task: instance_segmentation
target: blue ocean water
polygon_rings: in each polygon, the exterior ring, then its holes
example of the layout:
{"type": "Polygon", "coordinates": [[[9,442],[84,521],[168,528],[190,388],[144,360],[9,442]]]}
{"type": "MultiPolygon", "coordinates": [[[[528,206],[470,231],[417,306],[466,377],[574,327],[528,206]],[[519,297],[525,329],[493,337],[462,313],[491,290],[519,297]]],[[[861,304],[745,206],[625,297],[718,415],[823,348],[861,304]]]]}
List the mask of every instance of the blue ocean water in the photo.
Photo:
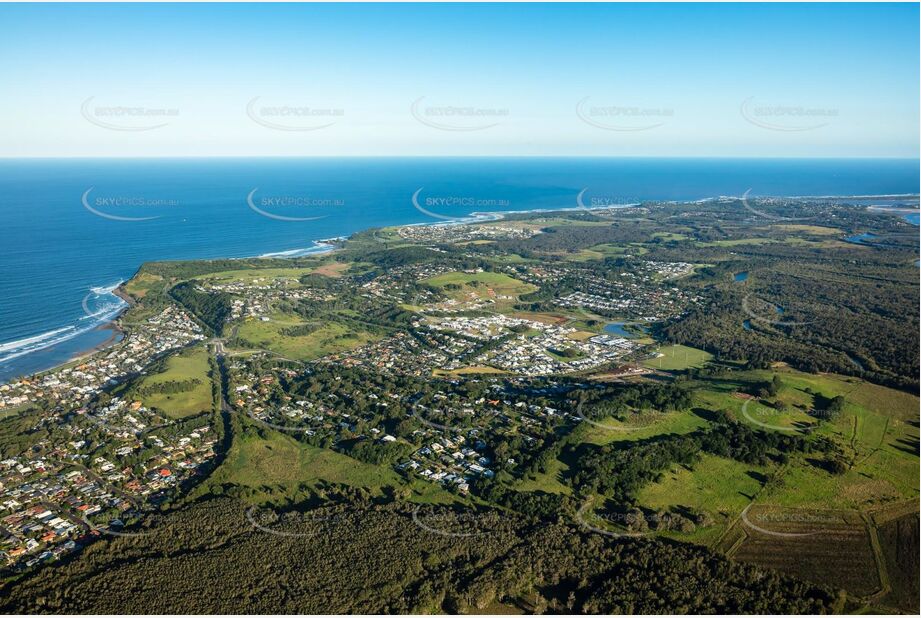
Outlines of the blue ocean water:
{"type": "Polygon", "coordinates": [[[918,193],[919,183],[918,160],[801,160],[554,158],[453,158],[306,159],[48,159],[0,160],[0,381],[54,366],[108,338],[111,333],[97,329],[122,307],[110,289],[133,274],[143,261],[305,253],[315,249],[315,240],[347,235],[366,228],[385,225],[438,222],[480,211],[508,211],[576,207],[580,191],[587,206],[636,202],[644,199],[691,200],[724,195],[740,195],[751,188],[751,195],[868,195],[918,193]]]}

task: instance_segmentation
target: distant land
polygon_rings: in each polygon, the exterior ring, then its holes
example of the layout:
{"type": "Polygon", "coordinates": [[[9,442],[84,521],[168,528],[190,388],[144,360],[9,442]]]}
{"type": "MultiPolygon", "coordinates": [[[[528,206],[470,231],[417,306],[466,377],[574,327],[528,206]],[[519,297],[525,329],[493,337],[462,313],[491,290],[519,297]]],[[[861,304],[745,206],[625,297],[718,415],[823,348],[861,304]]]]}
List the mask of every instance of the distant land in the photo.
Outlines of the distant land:
{"type": "Polygon", "coordinates": [[[4,187],[3,213],[8,232],[0,252],[5,275],[0,282],[0,381],[54,367],[105,342],[112,332],[97,329],[125,307],[112,291],[146,261],[306,255],[323,249],[315,241],[349,235],[370,227],[460,220],[474,213],[585,207],[667,201],[693,201],[721,196],[841,195],[854,197],[862,207],[869,194],[887,202],[911,200],[919,186],[918,159],[691,159],[669,158],[456,158],[362,158],[146,159],[134,160],[88,159],[0,160],[0,182],[4,187]]]}
{"type": "Polygon", "coordinates": [[[6,612],[643,613],[663,611],[738,613],[918,612],[919,345],[918,226],[895,214],[840,200],[743,196],[692,201],[643,201],[637,205],[510,213],[464,224],[382,226],[355,232],[324,253],[297,256],[147,262],[114,291],[126,301],[115,322],[124,337],[100,352],[42,374],[0,385],[0,523],[4,531],[2,607],[6,612]]]}

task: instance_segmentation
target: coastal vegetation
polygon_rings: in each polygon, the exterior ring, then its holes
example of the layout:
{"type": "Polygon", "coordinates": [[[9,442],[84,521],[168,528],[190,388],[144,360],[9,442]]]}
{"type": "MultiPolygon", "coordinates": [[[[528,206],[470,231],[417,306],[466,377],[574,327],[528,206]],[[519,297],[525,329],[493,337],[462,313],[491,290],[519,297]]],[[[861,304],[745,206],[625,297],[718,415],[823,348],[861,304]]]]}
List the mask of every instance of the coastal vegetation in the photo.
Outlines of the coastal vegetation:
{"type": "Polygon", "coordinates": [[[180,446],[158,451],[157,440],[199,441],[213,431],[213,458],[196,462],[196,472],[143,508],[130,509],[127,528],[153,534],[95,540],[49,569],[22,570],[2,590],[6,611],[175,611],[226,612],[742,612],[909,611],[917,595],[917,556],[904,548],[918,538],[917,253],[904,226],[886,217],[828,204],[768,202],[757,208],[773,217],[811,216],[810,224],[775,223],[729,199],[689,204],[648,204],[615,212],[520,213],[479,225],[365,231],[322,257],[148,263],[123,287],[134,303],[122,319],[128,329],[175,307],[202,329],[194,345],[174,349],[57,417],[61,405],[47,400],[35,409],[55,420],[36,423],[23,411],[0,418],[2,455],[50,454],[73,443],[72,425],[86,433],[73,461],[102,459],[147,480],[191,464],[180,446]],[[135,406],[150,412],[143,427],[93,426],[87,418],[135,406]],[[871,225],[880,240],[871,246],[846,240],[871,225]]]}

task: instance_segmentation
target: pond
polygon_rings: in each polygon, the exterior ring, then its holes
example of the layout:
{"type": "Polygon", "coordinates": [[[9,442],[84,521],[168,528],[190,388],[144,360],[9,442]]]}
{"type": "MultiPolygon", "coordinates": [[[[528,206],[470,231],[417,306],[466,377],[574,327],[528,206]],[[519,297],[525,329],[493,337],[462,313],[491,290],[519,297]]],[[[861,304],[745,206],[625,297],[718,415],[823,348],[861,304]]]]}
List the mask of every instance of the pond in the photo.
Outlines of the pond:
{"type": "Polygon", "coordinates": [[[864,233],[853,235],[845,238],[844,240],[851,243],[858,244],[869,244],[872,239],[876,237],[876,234],[869,232],[864,232],[864,233]]]}
{"type": "Polygon", "coordinates": [[[734,281],[738,282],[742,282],[748,279],[748,271],[741,271],[743,272],[736,273],[734,276],[734,281]]]}
{"type": "Polygon", "coordinates": [[[646,332],[646,328],[636,323],[626,322],[613,322],[606,325],[603,329],[605,333],[625,338],[637,337],[637,335],[626,330],[623,326],[631,326],[636,329],[646,332]]]}

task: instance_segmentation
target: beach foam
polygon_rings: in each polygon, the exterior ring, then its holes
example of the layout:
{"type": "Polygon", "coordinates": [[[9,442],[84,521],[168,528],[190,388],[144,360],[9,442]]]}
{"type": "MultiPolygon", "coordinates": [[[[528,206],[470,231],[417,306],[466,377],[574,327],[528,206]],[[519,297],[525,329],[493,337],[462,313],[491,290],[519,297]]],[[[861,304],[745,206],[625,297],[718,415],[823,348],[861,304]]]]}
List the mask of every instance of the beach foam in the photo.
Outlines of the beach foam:
{"type": "Polygon", "coordinates": [[[83,334],[110,322],[127,306],[126,302],[113,293],[122,282],[107,286],[92,287],[84,299],[83,306],[86,315],[76,319],[74,324],[55,329],[36,335],[10,342],[0,344],[0,364],[4,362],[54,346],[83,334]],[[91,297],[96,299],[108,297],[104,305],[94,309],[90,309],[88,302],[91,297]]]}

